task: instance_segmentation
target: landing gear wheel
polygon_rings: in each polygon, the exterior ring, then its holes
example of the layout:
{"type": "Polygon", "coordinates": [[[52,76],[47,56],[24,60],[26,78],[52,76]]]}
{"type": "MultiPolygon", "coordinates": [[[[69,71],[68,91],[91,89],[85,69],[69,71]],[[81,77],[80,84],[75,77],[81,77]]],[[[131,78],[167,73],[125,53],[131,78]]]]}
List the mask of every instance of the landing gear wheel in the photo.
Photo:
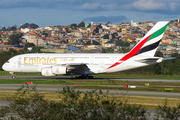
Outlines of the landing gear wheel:
{"type": "Polygon", "coordinates": [[[85,75],[87,76],[83,75],[80,75],[82,76],[78,76],[77,79],[94,79],[94,77],[92,76],[85,75]]]}
{"type": "Polygon", "coordinates": [[[11,75],[12,73],[12,79],[16,79],[15,73],[14,72],[10,72],[11,75]]]}
{"type": "Polygon", "coordinates": [[[12,79],[16,79],[16,77],[14,76],[12,76],[12,79]]]}
{"type": "Polygon", "coordinates": [[[76,79],[78,77],[74,76],[71,76],[70,79],[76,79]]]}
{"type": "Polygon", "coordinates": [[[94,79],[94,77],[93,76],[89,76],[89,79],[94,79]]]}

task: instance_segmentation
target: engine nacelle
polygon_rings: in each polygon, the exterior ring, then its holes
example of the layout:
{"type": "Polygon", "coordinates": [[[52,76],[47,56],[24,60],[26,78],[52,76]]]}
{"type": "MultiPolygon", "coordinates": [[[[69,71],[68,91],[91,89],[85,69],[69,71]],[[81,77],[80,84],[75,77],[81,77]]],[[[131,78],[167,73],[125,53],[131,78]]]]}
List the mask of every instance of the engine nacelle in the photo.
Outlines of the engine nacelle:
{"type": "Polygon", "coordinates": [[[66,67],[62,66],[56,66],[52,67],[52,73],[55,74],[66,74],[67,72],[66,67]]]}
{"type": "Polygon", "coordinates": [[[52,69],[50,68],[43,68],[41,71],[42,76],[55,76],[57,74],[53,74],[52,69]]]}

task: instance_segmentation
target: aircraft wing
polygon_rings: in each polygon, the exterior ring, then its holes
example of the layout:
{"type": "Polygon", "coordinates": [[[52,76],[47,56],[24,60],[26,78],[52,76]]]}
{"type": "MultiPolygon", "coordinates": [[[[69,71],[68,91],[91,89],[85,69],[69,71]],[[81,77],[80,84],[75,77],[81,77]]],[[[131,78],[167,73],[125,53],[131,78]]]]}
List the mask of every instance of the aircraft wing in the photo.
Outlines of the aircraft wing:
{"type": "Polygon", "coordinates": [[[86,63],[65,63],[67,64],[62,64],[60,65],[69,66],[80,66],[88,64],[86,63]]]}
{"type": "Polygon", "coordinates": [[[61,65],[66,67],[67,68],[67,72],[69,73],[80,74],[85,74],[85,71],[89,71],[89,69],[87,65],[89,63],[68,63],[64,64],[61,64],[61,65]]]}

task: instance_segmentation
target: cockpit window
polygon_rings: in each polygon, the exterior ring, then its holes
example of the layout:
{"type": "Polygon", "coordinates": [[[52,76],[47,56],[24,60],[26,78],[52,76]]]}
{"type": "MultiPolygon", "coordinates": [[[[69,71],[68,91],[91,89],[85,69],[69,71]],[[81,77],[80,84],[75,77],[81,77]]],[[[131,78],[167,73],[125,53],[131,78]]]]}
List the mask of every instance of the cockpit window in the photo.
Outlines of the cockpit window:
{"type": "Polygon", "coordinates": [[[6,62],[9,63],[9,61],[6,62]]]}

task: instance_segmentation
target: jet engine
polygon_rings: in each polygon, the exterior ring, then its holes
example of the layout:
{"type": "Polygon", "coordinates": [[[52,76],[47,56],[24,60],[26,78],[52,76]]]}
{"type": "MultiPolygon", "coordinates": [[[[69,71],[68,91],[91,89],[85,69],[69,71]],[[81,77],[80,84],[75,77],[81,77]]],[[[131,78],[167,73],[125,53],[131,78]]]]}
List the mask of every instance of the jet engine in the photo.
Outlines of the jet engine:
{"type": "Polygon", "coordinates": [[[63,66],[56,66],[52,67],[52,73],[55,74],[66,74],[67,72],[67,68],[63,66]]]}
{"type": "Polygon", "coordinates": [[[41,71],[42,76],[54,76],[56,75],[52,73],[52,69],[50,68],[43,68],[41,71]]]}
{"type": "Polygon", "coordinates": [[[42,68],[41,73],[43,76],[54,76],[58,74],[66,74],[67,72],[66,67],[62,66],[53,66],[55,67],[42,68]]]}

